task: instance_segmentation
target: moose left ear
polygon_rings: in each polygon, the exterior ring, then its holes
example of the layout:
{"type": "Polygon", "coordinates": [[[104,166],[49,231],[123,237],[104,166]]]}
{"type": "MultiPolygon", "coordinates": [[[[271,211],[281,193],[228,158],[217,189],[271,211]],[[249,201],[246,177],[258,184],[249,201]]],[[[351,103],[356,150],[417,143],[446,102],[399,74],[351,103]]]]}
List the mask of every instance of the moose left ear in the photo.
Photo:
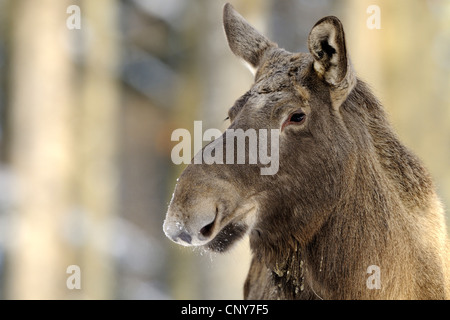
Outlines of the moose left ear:
{"type": "Polygon", "coordinates": [[[223,16],[223,23],[225,32],[228,42],[230,48],[235,55],[243,59],[248,65],[253,74],[255,74],[267,49],[278,46],[261,34],[253,27],[228,3],[224,5],[223,16]]]}
{"type": "Polygon", "coordinates": [[[354,87],[356,83],[356,76],[352,68],[346,49],[344,32],[342,24],[339,19],[333,16],[328,16],[320,20],[315,24],[310,33],[308,39],[308,44],[309,50],[314,59],[314,68],[319,77],[330,85],[330,94],[333,107],[338,108],[344,102],[348,95],[354,87]]]}

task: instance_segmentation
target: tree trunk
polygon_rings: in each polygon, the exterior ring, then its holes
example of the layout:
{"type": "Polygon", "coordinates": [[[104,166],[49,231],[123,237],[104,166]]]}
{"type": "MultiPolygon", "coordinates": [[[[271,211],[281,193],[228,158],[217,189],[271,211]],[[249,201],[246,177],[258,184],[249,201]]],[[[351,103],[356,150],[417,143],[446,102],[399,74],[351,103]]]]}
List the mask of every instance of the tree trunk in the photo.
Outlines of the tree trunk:
{"type": "Polygon", "coordinates": [[[9,253],[8,299],[50,299],[61,298],[66,290],[66,269],[73,257],[73,252],[64,240],[63,227],[64,217],[71,209],[71,193],[73,186],[73,159],[75,158],[72,131],[73,125],[74,95],[71,82],[74,70],[68,55],[61,41],[68,31],[65,25],[67,2],[47,0],[24,0],[15,2],[11,41],[11,133],[12,137],[11,152],[11,165],[17,179],[18,203],[13,218],[12,233],[13,237],[9,253]]]}

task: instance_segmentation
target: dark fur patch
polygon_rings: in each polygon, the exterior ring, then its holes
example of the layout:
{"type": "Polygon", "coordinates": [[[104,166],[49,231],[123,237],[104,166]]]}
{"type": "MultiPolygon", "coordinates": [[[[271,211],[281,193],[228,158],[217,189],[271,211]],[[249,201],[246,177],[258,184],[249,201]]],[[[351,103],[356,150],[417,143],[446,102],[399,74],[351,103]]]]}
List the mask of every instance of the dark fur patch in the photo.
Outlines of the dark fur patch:
{"type": "MultiPolygon", "coordinates": [[[[321,47],[323,51],[327,54],[330,59],[332,55],[336,53],[336,50],[328,44],[328,40],[325,40],[321,41],[321,47]]],[[[322,57],[319,53],[319,57],[322,58],[322,57]]]]}
{"type": "Polygon", "coordinates": [[[245,225],[236,223],[230,223],[223,228],[206,246],[209,250],[216,252],[224,252],[228,250],[235,242],[239,240],[245,235],[247,228],[245,225]]]}

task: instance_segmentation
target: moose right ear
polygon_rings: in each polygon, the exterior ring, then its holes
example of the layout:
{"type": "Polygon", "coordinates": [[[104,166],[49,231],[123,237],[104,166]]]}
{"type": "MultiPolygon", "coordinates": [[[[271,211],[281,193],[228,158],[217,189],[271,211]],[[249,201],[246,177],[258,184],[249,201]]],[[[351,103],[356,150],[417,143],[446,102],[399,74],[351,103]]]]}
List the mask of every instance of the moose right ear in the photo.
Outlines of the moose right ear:
{"type": "Polygon", "coordinates": [[[308,44],[309,50],[314,59],[314,69],[319,77],[330,85],[330,91],[333,107],[338,108],[347,97],[350,92],[356,84],[356,76],[352,68],[346,49],[345,39],[343,27],[339,19],[333,16],[328,16],[320,20],[315,24],[310,33],[308,39],[308,44]]]}
{"type": "Polygon", "coordinates": [[[227,3],[224,7],[223,14],[223,23],[229,46],[232,52],[249,64],[252,72],[255,73],[261,62],[264,52],[271,47],[276,47],[276,44],[273,43],[255,29],[233,8],[231,4],[227,3]]]}

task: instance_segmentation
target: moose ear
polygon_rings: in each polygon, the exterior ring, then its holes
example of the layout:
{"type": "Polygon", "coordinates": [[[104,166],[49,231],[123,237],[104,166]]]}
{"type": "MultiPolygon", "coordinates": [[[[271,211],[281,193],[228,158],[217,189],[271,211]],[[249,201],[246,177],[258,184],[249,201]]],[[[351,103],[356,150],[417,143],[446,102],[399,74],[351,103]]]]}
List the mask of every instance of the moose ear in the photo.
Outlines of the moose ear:
{"type": "Polygon", "coordinates": [[[314,59],[314,68],[319,77],[329,84],[331,88],[330,90],[332,103],[334,107],[339,107],[356,84],[356,77],[351,65],[350,60],[346,51],[345,37],[342,24],[339,19],[333,16],[328,16],[320,20],[315,24],[310,33],[308,39],[308,44],[309,50],[314,59]]]}
{"type": "Polygon", "coordinates": [[[262,35],[255,29],[233,8],[231,4],[227,3],[224,7],[223,14],[223,23],[225,32],[229,46],[232,52],[249,64],[252,72],[255,73],[261,62],[264,52],[270,47],[276,47],[276,45],[262,35]]]}

